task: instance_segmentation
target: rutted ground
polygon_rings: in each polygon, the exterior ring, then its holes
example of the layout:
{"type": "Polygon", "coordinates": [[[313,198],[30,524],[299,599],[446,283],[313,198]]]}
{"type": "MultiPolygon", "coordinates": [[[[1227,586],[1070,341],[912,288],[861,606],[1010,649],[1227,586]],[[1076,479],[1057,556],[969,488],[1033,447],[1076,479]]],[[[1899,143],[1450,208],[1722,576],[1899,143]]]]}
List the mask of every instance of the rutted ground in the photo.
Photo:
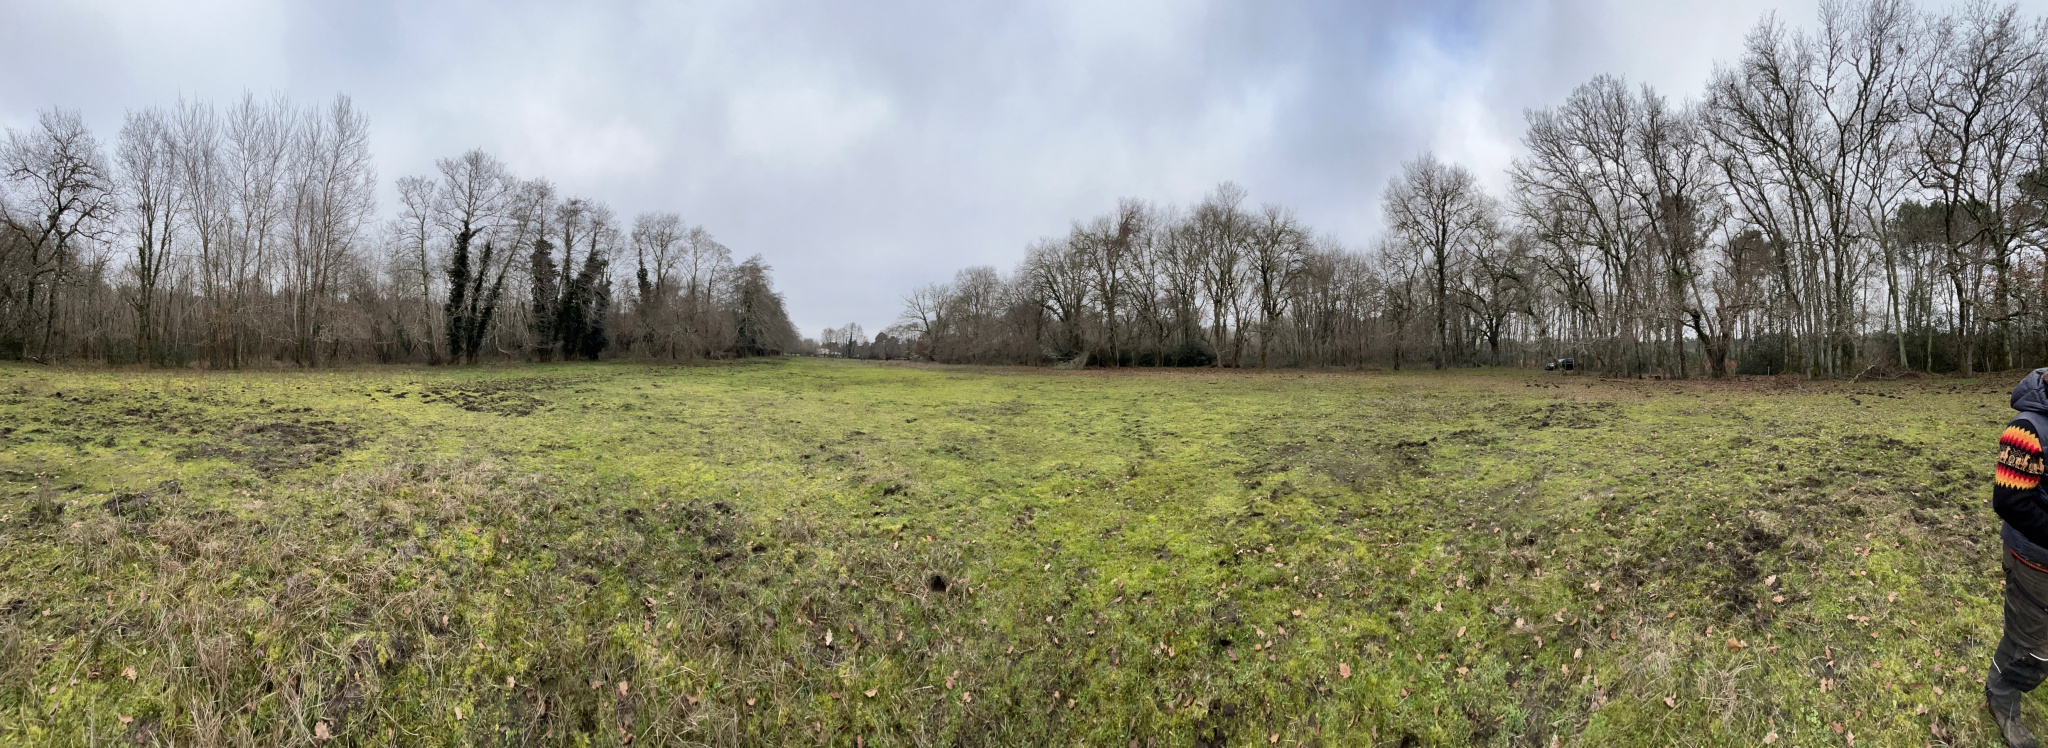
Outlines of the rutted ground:
{"type": "Polygon", "coordinates": [[[66,745],[121,738],[189,744],[382,744],[1295,745],[1860,744],[1979,744],[1988,737],[1977,686],[1999,619],[1996,525],[1986,503],[1991,440],[2006,417],[2004,378],[1856,384],[1611,382],[1533,373],[1065,372],[894,366],[795,360],[698,367],[592,365],[234,374],[103,372],[0,367],[0,660],[0,743],[66,745]]]}

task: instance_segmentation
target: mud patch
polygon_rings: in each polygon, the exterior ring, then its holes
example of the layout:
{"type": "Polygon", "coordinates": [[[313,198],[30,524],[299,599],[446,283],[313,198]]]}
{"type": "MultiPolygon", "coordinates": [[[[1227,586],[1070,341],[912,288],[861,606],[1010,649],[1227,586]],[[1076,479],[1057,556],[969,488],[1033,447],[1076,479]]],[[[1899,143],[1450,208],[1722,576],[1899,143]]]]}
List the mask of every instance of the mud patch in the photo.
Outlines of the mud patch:
{"type": "Polygon", "coordinates": [[[1221,748],[1229,744],[1231,736],[1234,732],[1232,724],[1239,711],[1236,705],[1220,699],[1209,705],[1204,715],[1197,722],[1195,744],[1204,748],[1221,748]]]}
{"type": "Polygon", "coordinates": [[[562,383],[553,380],[514,380],[498,382],[477,382],[428,388],[421,392],[421,401],[427,403],[445,403],[463,410],[512,417],[527,416],[549,403],[530,393],[537,390],[554,389],[562,383]]]}
{"type": "Polygon", "coordinates": [[[1845,448],[1853,450],[1870,450],[1881,456],[1894,457],[1901,455],[1916,457],[1922,453],[1921,448],[1888,435],[1861,435],[1841,437],[1841,443],[1845,448]]]}
{"type": "Polygon", "coordinates": [[[267,477],[282,471],[296,469],[333,459],[358,443],[353,426],[328,420],[319,421],[246,423],[236,427],[219,442],[189,447],[178,452],[179,459],[218,457],[230,459],[248,466],[267,477]]]}
{"type": "Polygon", "coordinates": [[[131,519],[144,521],[155,518],[161,511],[159,499],[182,495],[182,488],[177,480],[168,480],[149,490],[133,493],[117,493],[100,504],[102,508],[114,515],[131,519]]]}
{"type": "Polygon", "coordinates": [[[1731,617],[1752,614],[1761,609],[1753,592],[1753,586],[1762,575],[1756,564],[1756,556],[1776,549],[1784,543],[1783,536],[1752,526],[1741,530],[1736,542],[1722,545],[1727,551],[1725,565],[1730,576],[1718,595],[1731,617]]]}
{"type": "Polygon", "coordinates": [[[1475,429],[1463,429],[1447,434],[1446,439],[1455,443],[1473,446],[1491,446],[1501,442],[1499,437],[1494,431],[1483,431],[1475,429]]]}
{"type": "Polygon", "coordinates": [[[1030,412],[1032,407],[1028,402],[1014,401],[995,403],[977,407],[958,408],[952,411],[953,415],[964,420],[972,421],[978,418],[995,421],[1010,422],[1030,412]]]}
{"type": "Polygon", "coordinates": [[[1610,421],[1617,409],[1616,404],[1607,402],[1589,403],[1559,401],[1537,408],[1524,419],[1531,431],[1552,428],[1585,429],[1598,427],[1610,421]]]}

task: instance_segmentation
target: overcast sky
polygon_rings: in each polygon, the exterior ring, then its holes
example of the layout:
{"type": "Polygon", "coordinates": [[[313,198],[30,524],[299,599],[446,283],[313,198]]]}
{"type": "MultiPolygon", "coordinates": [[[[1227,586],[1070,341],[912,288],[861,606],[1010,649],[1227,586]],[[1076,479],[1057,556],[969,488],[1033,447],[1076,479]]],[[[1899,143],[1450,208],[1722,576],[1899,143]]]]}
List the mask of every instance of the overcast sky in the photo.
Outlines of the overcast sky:
{"type": "Polygon", "coordinates": [[[1285,203],[1317,229],[1359,247],[1380,230],[1379,193],[1401,162],[1427,150],[1473,169],[1496,190],[1517,150],[1524,108],[1553,105],[1590,76],[1613,72],[1682,100],[1696,96],[1715,62],[1733,59],[1747,30],[1769,11],[1795,26],[1813,25],[1812,2],[1257,2],[1074,0],[1070,2],[532,2],[75,2],[0,0],[0,126],[25,127],[43,107],[77,108],[109,143],[126,109],[193,96],[224,102],[245,92],[284,92],[307,104],[347,92],[369,117],[386,215],[395,177],[430,173],[433,160],[479,146],[505,159],[522,177],[547,176],[564,193],[607,201],[623,215],[670,209],[707,228],[739,256],[764,255],[804,334],[853,321],[875,331],[894,320],[903,291],[980,263],[1011,270],[1031,239],[1065,232],[1072,220],[1109,210],[1122,195],[1186,205],[1225,179],[1248,187],[1252,201],[1285,203]]]}

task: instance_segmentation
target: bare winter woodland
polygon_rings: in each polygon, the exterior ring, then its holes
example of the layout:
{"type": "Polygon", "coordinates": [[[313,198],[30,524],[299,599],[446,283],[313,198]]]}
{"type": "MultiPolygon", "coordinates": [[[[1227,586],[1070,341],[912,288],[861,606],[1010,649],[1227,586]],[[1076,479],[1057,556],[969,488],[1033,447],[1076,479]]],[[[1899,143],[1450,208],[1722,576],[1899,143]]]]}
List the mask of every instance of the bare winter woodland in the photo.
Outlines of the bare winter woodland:
{"type": "Polygon", "coordinates": [[[1951,14],[1925,14],[1897,0],[1828,4],[1814,30],[1797,30],[1768,19],[1751,31],[1740,59],[1718,68],[1702,93],[1683,103],[1609,75],[1590,80],[1555,107],[1531,111],[1506,195],[1488,195],[1470,171],[1425,154],[1409,162],[1383,193],[1386,234],[1361,253],[1318,235],[1282,206],[1250,204],[1243,189],[1227,183],[1186,209],[1127,199],[1106,215],[1076,222],[1068,236],[1040,240],[1012,273],[979,266],[907,295],[895,345],[941,361],[1243,366],[1532,364],[1562,356],[1616,374],[1671,376],[1791,372],[1824,377],[1890,372],[2004,369],[2048,357],[2048,285],[2042,273],[2048,209],[2048,31],[2013,8],[1977,4],[1951,14]]]}
{"type": "Polygon", "coordinates": [[[795,335],[760,257],[736,263],[730,250],[673,213],[642,213],[628,226],[600,201],[559,195],[545,179],[518,179],[496,158],[477,150],[437,162],[438,174],[399,178],[393,214],[378,218],[377,175],[367,146],[368,120],[344,96],[321,108],[248,96],[224,108],[199,100],[129,111],[110,153],[74,112],[48,111],[27,131],[9,131],[0,146],[0,358],[75,359],[236,367],[279,362],[308,366],[339,362],[427,362],[625,356],[682,359],[764,354],[794,347],[795,335]]]}

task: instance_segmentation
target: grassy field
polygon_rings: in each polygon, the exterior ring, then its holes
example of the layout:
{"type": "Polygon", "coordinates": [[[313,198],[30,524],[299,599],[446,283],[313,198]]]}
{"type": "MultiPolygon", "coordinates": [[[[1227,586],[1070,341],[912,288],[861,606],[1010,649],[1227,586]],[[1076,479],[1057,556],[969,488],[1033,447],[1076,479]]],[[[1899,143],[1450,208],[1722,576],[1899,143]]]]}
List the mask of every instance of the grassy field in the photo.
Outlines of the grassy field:
{"type": "Polygon", "coordinates": [[[1997,524],[1987,505],[1993,446],[2012,377],[1877,383],[1603,381],[1537,373],[1069,372],[893,366],[793,359],[689,368],[615,364],[281,373],[152,373],[0,366],[0,745],[452,745],[1236,746],[1253,745],[1982,745],[1994,740],[1979,689],[2000,616],[1997,524]]]}

